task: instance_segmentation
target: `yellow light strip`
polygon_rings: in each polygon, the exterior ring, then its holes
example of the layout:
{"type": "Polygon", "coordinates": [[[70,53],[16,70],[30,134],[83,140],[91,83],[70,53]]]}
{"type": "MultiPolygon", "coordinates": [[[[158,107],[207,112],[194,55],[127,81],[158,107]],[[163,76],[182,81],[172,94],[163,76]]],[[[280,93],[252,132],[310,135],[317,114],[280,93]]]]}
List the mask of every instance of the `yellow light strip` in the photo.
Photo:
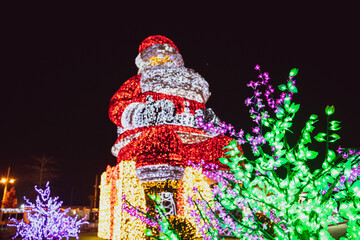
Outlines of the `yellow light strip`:
{"type": "Polygon", "coordinates": [[[111,225],[110,218],[110,200],[111,194],[110,190],[111,188],[110,184],[106,184],[106,171],[101,175],[100,188],[99,211],[98,233],[98,237],[101,238],[106,239],[110,239],[110,223],[111,225]]]}
{"type": "Polygon", "coordinates": [[[114,239],[137,239],[141,240],[145,238],[144,232],[146,228],[146,224],[142,222],[138,219],[129,215],[126,211],[121,210],[122,203],[123,205],[122,197],[125,193],[127,199],[132,205],[137,207],[141,209],[142,211],[146,211],[145,199],[144,195],[144,191],[139,180],[136,175],[135,169],[135,161],[124,161],[119,163],[119,180],[117,180],[117,186],[118,192],[117,203],[114,210],[115,211],[114,228],[114,239]]]}
{"type": "Polygon", "coordinates": [[[201,199],[201,198],[198,193],[194,193],[193,189],[195,186],[199,190],[206,201],[208,201],[212,200],[212,193],[209,185],[206,181],[206,176],[201,173],[201,170],[198,170],[191,167],[187,167],[185,171],[184,178],[183,177],[184,183],[183,181],[184,191],[184,196],[183,201],[184,211],[183,213],[186,218],[190,221],[192,225],[196,227],[197,231],[197,237],[201,237],[199,233],[199,225],[195,223],[195,219],[191,217],[190,212],[191,210],[195,210],[197,208],[193,207],[190,207],[188,203],[187,202],[188,196],[192,197],[194,200],[197,199],[201,199]]]}
{"type": "Polygon", "coordinates": [[[118,164],[118,168],[113,168],[114,170],[118,169],[119,173],[119,179],[115,181],[117,192],[116,190],[116,195],[111,194],[111,183],[106,183],[106,172],[103,173],[101,178],[100,193],[99,216],[99,221],[98,238],[109,239],[111,238],[111,223],[113,228],[112,239],[115,240],[130,239],[145,240],[144,230],[146,229],[146,224],[143,223],[138,219],[129,215],[126,211],[122,211],[122,205],[123,203],[122,196],[126,194],[126,199],[133,205],[138,207],[144,211],[145,209],[145,203],[144,192],[140,182],[136,176],[135,169],[135,161],[123,161],[118,164]],[[111,218],[111,198],[115,197],[113,220],[111,218]]]}

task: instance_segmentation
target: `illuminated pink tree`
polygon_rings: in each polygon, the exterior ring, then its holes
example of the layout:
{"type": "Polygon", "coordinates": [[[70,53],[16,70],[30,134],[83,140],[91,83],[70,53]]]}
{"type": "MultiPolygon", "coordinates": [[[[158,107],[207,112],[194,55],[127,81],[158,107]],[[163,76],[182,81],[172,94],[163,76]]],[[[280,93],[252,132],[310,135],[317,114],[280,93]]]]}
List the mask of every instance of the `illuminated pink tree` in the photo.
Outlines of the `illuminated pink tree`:
{"type": "Polygon", "coordinates": [[[15,219],[11,219],[15,224],[8,224],[8,226],[13,226],[17,228],[17,232],[14,238],[21,236],[22,239],[29,240],[40,240],[45,239],[50,240],[57,240],[72,237],[79,239],[80,227],[84,224],[89,224],[85,220],[86,216],[79,220],[77,216],[71,217],[67,215],[70,209],[63,210],[61,209],[62,201],[58,201],[58,197],[50,198],[50,191],[49,182],[47,182],[45,190],[39,189],[35,185],[35,189],[39,194],[36,199],[36,203],[32,203],[25,196],[24,199],[27,203],[25,207],[27,214],[28,224],[25,220],[18,221],[15,219]]]}

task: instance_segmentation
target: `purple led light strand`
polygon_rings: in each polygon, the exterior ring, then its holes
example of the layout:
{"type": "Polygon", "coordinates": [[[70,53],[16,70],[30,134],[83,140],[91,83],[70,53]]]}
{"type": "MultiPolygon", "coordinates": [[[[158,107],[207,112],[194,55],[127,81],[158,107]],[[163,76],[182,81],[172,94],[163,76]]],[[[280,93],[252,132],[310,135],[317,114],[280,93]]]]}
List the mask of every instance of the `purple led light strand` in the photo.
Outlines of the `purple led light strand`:
{"type": "Polygon", "coordinates": [[[126,200],[126,196],[124,195],[123,194],[122,200],[124,201],[122,207],[122,209],[126,211],[129,215],[134,217],[140,220],[144,223],[152,227],[158,227],[159,225],[160,224],[149,215],[143,212],[137,207],[133,206],[126,200]]]}

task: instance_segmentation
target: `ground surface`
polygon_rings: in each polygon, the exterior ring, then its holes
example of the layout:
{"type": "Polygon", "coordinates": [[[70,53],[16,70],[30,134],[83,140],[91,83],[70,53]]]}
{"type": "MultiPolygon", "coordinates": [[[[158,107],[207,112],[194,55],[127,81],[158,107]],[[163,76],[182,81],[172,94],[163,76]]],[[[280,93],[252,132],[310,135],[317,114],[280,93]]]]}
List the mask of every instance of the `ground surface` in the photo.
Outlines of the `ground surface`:
{"type": "MultiPolygon", "coordinates": [[[[79,240],[96,240],[101,239],[97,237],[97,232],[84,232],[86,233],[82,233],[78,236],[80,236],[79,240]]],[[[75,240],[77,238],[70,238],[71,240],[75,240]]]]}
{"type": "MultiPolygon", "coordinates": [[[[328,229],[330,233],[335,239],[339,239],[346,231],[346,224],[341,224],[337,226],[332,226],[328,229]]],[[[95,232],[91,232],[89,233],[81,233],[80,236],[80,240],[96,240],[101,238],[98,238],[95,232]]],[[[76,238],[71,238],[69,239],[73,240],[76,238]]],[[[232,240],[234,240],[233,238],[232,240]]]]}
{"type": "MultiPolygon", "coordinates": [[[[346,231],[346,224],[341,224],[337,226],[333,226],[329,227],[329,231],[332,236],[336,239],[339,239],[346,231]]],[[[97,233],[95,232],[83,232],[78,236],[80,237],[79,240],[96,240],[101,239],[97,237],[97,233]]],[[[14,234],[5,231],[1,231],[0,234],[0,239],[5,239],[10,240],[13,235],[14,234]]],[[[75,240],[75,238],[70,238],[71,240],[75,240]]],[[[18,238],[16,239],[20,239],[22,238],[18,238]]]]}
{"type": "MultiPolygon", "coordinates": [[[[84,232],[79,234],[79,240],[96,240],[101,239],[97,237],[97,232],[84,232]]],[[[0,234],[0,239],[3,240],[12,240],[12,235],[13,237],[15,233],[11,231],[1,231],[0,234]]],[[[77,238],[68,238],[71,240],[75,240],[77,238]]],[[[14,240],[20,240],[21,238],[19,237],[14,240]]]]}

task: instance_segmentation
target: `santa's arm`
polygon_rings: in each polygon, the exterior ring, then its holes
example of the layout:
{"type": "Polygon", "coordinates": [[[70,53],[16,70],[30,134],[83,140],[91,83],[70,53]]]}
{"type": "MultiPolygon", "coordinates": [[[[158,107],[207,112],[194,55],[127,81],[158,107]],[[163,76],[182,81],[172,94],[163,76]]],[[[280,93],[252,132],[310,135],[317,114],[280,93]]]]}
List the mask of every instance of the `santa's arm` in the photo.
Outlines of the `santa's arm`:
{"type": "Polygon", "coordinates": [[[141,75],[135,75],[125,82],[110,100],[109,112],[109,116],[112,122],[113,122],[118,126],[123,127],[123,124],[121,123],[121,119],[125,109],[131,104],[133,104],[132,99],[137,96],[141,93],[140,82],[141,75]]]}

